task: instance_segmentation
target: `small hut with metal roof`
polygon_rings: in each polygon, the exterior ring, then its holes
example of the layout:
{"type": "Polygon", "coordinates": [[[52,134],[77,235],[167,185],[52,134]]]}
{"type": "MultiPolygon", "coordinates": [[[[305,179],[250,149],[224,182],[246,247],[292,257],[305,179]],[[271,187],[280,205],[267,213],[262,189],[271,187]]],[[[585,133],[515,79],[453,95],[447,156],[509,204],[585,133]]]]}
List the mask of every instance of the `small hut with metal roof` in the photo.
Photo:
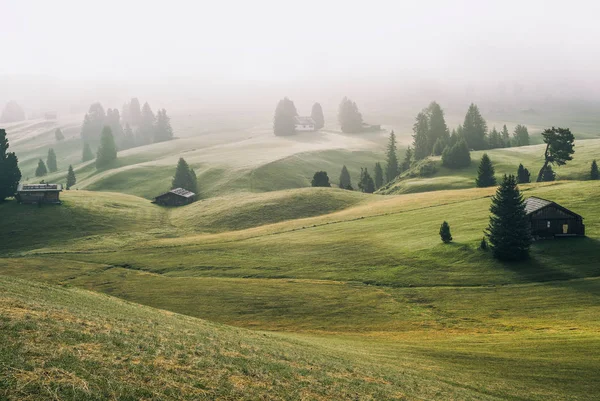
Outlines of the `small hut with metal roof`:
{"type": "Polygon", "coordinates": [[[552,201],[536,197],[531,197],[525,200],[525,209],[531,225],[531,232],[534,238],[548,238],[568,236],[585,236],[585,226],[583,222],[583,217],[576,213],[552,201]]]}
{"type": "Polygon", "coordinates": [[[196,195],[195,193],[182,188],[177,188],[165,193],[158,196],[154,199],[153,203],[165,206],[181,206],[189,204],[194,202],[196,195]]]}

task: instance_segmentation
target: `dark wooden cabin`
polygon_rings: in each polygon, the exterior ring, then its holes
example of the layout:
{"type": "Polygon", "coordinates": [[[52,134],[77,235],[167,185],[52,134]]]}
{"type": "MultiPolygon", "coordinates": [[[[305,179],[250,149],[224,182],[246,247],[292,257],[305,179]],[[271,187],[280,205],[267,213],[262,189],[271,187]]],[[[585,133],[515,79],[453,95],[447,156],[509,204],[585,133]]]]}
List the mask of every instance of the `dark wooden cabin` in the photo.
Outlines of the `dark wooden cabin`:
{"type": "Polygon", "coordinates": [[[15,197],[18,202],[24,204],[61,204],[59,195],[62,190],[62,184],[19,184],[15,197]]]}
{"type": "Polygon", "coordinates": [[[549,238],[567,236],[585,236],[585,227],[582,216],[581,216],[554,202],[545,199],[534,197],[529,197],[525,202],[527,215],[530,221],[532,235],[536,238],[549,238]]]}
{"type": "Polygon", "coordinates": [[[165,193],[158,196],[154,199],[153,203],[165,206],[181,206],[186,205],[192,203],[195,199],[195,193],[186,190],[182,188],[177,188],[165,193]]]}

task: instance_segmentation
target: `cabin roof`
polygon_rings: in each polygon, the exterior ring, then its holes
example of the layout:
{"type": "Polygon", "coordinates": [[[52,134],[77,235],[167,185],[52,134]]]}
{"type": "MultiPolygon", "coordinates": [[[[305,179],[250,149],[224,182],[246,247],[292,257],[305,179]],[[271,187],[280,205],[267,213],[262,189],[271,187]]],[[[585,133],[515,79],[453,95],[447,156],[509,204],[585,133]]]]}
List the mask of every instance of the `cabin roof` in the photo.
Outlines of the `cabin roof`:
{"type": "Polygon", "coordinates": [[[315,122],[313,118],[309,116],[296,116],[295,119],[295,123],[299,125],[315,125],[315,122]]]}
{"type": "Polygon", "coordinates": [[[19,184],[17,192],[57,192],[62,191],[62,184],[19,184]]]}
{"type": "Polygon", "coordinates": [[[549,206],[553,206],[569,214],[576,216],[581,217],[580,215],[552,201],[541,198],[535,197],[530,197],[525,200],[525,206],[526,214],[529,215],[540,210],[549,206]]]}
{"type": "Polygon", "coordinates": [[[163,194],[159,196],[163,196],[169,193],[186,198],[189,198],[195,196],[195,193],[192,192],[182,188],[176,188],[164,194],[163,194]]]}

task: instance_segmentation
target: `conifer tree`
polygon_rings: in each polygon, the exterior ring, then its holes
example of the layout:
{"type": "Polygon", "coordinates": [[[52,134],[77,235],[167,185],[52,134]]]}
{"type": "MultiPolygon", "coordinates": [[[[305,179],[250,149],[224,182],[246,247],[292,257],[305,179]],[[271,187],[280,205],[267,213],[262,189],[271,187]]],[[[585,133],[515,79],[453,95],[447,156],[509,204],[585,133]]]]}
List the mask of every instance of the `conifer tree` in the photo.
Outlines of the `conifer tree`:
{"type": "Polygon", "coordinates": [[[400,174],[397,156],[396,137],[393,130],[391,131],[387,147],[386,162],[386,182],[391,182],[400,174]]]}
{"type": "Polygon", "coordinates": [[[123,150],[135,147],[135,137],[132,129],[129,123],[126,123],[123,135],[123,138],[121,142],[121,147],[123,150]]]}
{"type": "Polygon", "coordinates": [[[312,187],[331,187],[327,173],[328,172],[322,171],[316,171],[311,182],[312,187]]]}
{"type": "Polygon", "coordinates": [[[101,132],[105,124],[106,117],[106,113],[103,107],[100,103],[95,103],[90,106],[88,113],[84,117],[84,119],[81,130],[81,136],[83,140],[96,140],[101,134],[101,132]]]}
{"type": "Polygon", "coordinates": [[[453,169],[468,167],[471,163],[470,153],[465,140],[461,138],[455,145],[446,147],[446,148],[442,154],[442,164],[446,167],[453,169]]]}
{"type": "Polygon", "coordinates": [[[517,175],[517,180],[519,184],[530,183],[530,173],[527,168],[525,168],[521,163],[518,168],[517,175]]]}
{"type": "Polygon", "coordinates": [[[476,182],[477,187],[488,187],[496,185],[495,170],[491,161],[486,152],[483,154],[478,170],[478,176],[476,182]]]}
{"type": "Polygon", "coordinates": [[[406,171],[410,169],[411,168],[414,157],[414,152],[412,148],[408,147],[405,153],[405,156],[403,161],[401,165],[401,171],[406,171]]]}
{"type": "Polygon", "coordinates": [[[156,126],[154,132],[154,143],[158,142],[167,141],[173,139],[173,130],[171,126],[170,119],[167,114],[164,108],[162,110],[158,110],[156,118],[156,126]]]}
{"type": "MultiPolygon", "coordinates": [[[[426,110],[428,121],[428,132],[427,136],[428,140],[428,155],[432,153],[436,142],[441,138],[445,143],[449,138],[449,131],[444,116],[444,112],[438,103],[434,101],[430,104],[426,110]]],[[[416,146],[415,149],[415,160],[419,160],[416,156],[416,146]]]]}
{"type": "Polygon", "coordinates": [[[45,164],[42,159],[39,159],[37,169],[36,167],[35,176],[37,177],[41,177],[47,175],[47,169],[45,164]]]}
{"type": "Polygon", "coordinates": [[[64,140],[64,136],[60,128],[57,128],[55,131],[55,137],[56,141],[60,141],[64,140]]]}
{"type": "Polygon", "coordinates": [[[383,174],[383,170],[381,165],[378,161],[375,165],[374,172],[374,177],[375,189],[379,189],[383,184],[383,179],[384,181],[383,174]]]}
{"type": "Polygon", "coordinates": [[[84,144],[82,152],[82,162],[85,162],[94,159],[94,155],[87,141],[84,141],[84,144]]]}
{"type": "Polygon", "coordinates": [[[543,171],[541,178],[541,180],[539,176],[538,178],[538,182],[551,182],[556,180],[556,175],[551,165],[548,165],[543,171]]]}
{"type": "Polygon", "coordinates": [[[438,138],[438,139],[435,143],[433,149],[433,155],[437,156],[441,156],[450,139],[445,140],[442,138],[438,138]]]}
{"type": "Polygon", "coordinates": [[[352,187],[351,184],[351,178],[348,170],[346,166],[344,164],[343,166],[340,174],[339,181],[339,187],[343,189],[348,189],[352,187]]]}
{"type": "Polygon", "coordinates": [[[372,178],[368,172],[367,168],[361,168],[361,173],[360,180],[358,186],[360,190],[364,193],[373,193],[375,190],[375,186],[374,182],[372,178]]]}
{"type": "Polygon", "coordinates": [[[139,126],[141,124],[142,120],[142,114],[140,104],[138,98],[132,98],[129,104],[129,111],[128,115],[130,123],[135,126],[139,126]]]}
{"type": "Polygon", "coordinates": [[[141,114],[141,118],[138,129],[138,139],[142,145],[153,143],[155,134],[155,128],[156,118],[149,104],[145,102],[142,108],[141,114]]]}
{"type": "Polygon", "coordinates": [[[363,128],[363,123],[362,116],[358,109],[356,103],[346,97],[344,97],[340,104],[338,112],[338,120],[340,124],[342,132],[347,133],[357,133],[362,132],[363,128]]]}
{"type": "Polygon", "coordinates": [[[486,138],[487,130],[487,125],[476,105],[472,103],[467,112],[462,129],[463,129],[463,136],[469,148],[476,150],[481,150],[487,148],[487,142],[486,138]]]}
{"type": "Polygon", "coordinates": [[[55,152],[53,148],[49,148],[47,158],[46,164],[48,169],[50,173],[56,172],[58,169],[57,164],[57,160],[55,152]]]}
{"type": "Polygon", "coordinates": [[[76,176],[71,164],[69,166],[66,181],[66,189],[68,190],[76,184],[76,176]]]}
{"type": "Polygon", "coordinates": [[[319,103],[314,103],[312,107],[311,113],[311,117],[315,122],[315,129],[319,130],[320,129],[324,127],[324,116],[323,112],[322,107],[319,103]]]}
{"type": "Polygon", "coordinates": [[[492,252],[495,258],[504,261],[516,261],[528,258],[531,243],[530,224],[525,212],[525,203],[517,185],[516,178],[512,175],[505,175],[494,197],[492,198],[490,222],[486,232],[492,252]]]}
{"type": "Polygon", "coordinates": [[[501,134],[503,145],[504,148],[508,148],[511,147],[511,142],[509,132],[506,125],[503,125],[503,128],[501,134]]]}
{"type": "Polygon", "coordinates": [[[96,168],[98,169],[106,167],[110,165],[113,161],[117,159],[117,150],[113,135],[109,126],[105,126],[102,132],[100,140],[100,144],[97,152],[96,161],[96,168]]]}
{"type": "Polygon", "coordinates": [[[449,224],[445,221],[441,225],[439,233],[442,241],[447,244],[451,242],[453,238],[452,237],[449,224]]]}
{"type": "Polygon", "coordinates": [[[494,126],[489,135],[489,148],[492,149],[500,148],[504,147],[503,144],[503,140],[501,134],[497,131],[495,126],[494,126]]]}
{"type": "Polygon", "coordinates": [[[105,125],[110,127],[114,138],[121,140],[124,134],[123,129],[121,125],[121,121],[120,114],[118,109],[114,109],[108,108],[106,114],[105,125]]]}
{"type": "Polygon", "coordinates": [[[18,159],[14,152],[8,152],[9,144],[5,129],[0,129],[0,202],[4,201],[7,197],[11,197],[16,193],[19,182],[21,178],[21,172],[18,166],[18,159]]]}
{"type": "Polygon", "coordinates": [[[295,118],[298,114],[295,106],[293,102],[286,97],[279,101],[276,108],[275,112],[274,121],[274,134],[278,136],[282,136],[293,135],[295,132],[295,118]]]}
{"type": "Polygon", "coordinates": [[[416,121],[413,126],[413,133],[414,131],[413,140],[414,158],[416,161],[424,159],[430,155],[433,147],[433,143],[431,150],[429,147],[430,143],[429,132],[429,124],[428,117],[424,111],[417,114],[416,121]]]}
{"type": "Polygon", "coordinates": [[[514,142],[515,146],[528,146],[530,143],[530,139],[527,127],[520,124],[516,126],[513,134],[514,138],[514,142]]]}
{"type": "Polygon", "coordinates": [[[593,160],[592,165],[591,163],[590,179],[592,180],[596,180],[600,179],[600,175],[598,167],[596,160],[593,160]]]}
{"type": "Polygon", "coordinates": [[[175,174],[172,182],[171,189],[182,188],[189,191],[196,193],[198,191],[197,184],[197,179],[195,173],[189,166],[186,161],[182,158],[180,158],[177,165],[175,174]]]}
{"type": "Polygon", "coordinates": [[[25,114],[22,108],[19,104],[14,101],[9,101],[5,106],[0,117],[0,123],[8,123],[21,121],[25,120],[25,114]]]}
{"type": "Polygon", "coordinates": [[[538,182],[543,181],[548,181],[545,179],[550,177],[554,172],[546,174],[545,172],[549,167],[551,171],[553,165],[561,166],[567,163],[565,162],[572,160],[572,155],[574,152],[574,137],[569,128],[558,128],[553,127],[544,131],[542,135],[547,146],[544,155],[545,161],[538,175],[538,182]]]}

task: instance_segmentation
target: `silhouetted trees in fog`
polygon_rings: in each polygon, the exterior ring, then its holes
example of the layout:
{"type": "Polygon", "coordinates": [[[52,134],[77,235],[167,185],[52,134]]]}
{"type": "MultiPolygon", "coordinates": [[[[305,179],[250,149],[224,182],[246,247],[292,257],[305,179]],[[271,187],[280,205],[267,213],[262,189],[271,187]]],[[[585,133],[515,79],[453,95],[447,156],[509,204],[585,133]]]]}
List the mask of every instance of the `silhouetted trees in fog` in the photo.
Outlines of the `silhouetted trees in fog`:
{"type": "Polygon", "coordinates": [[[4,201],[7,197],[13,196],[16,192],[21,176],[21,172],[18,166],[18,159],[14,152],[8,152],[9,144],[5,129],[0,129],[0,202],[4,201]]]}
{"type": "Polygon", "coordinates": [[[279,101],[276,107],[274,119],[274,134],[278,136],[282,136],[293,135],[295,132],[295,119],[298,114],[295,106],[293,102],[286,97],[279,101]]]}
{"type": "Polygon", "coordinates": [[[21,121],[25,120],[25,114],[22,108],[14,101],[9,101],[5,106],[0,117],[0,123],[8,123],[21,121]]]}
{"type": "Polygon", "coordinates": [[[357,104],[351,100],[346,97],[344,97],[339,106],[338,115],[338,120],[341,127],[342,132],[347,133],[358,133],[363,131],[363,121],[361,113],[359,112],[357,104]]]}

